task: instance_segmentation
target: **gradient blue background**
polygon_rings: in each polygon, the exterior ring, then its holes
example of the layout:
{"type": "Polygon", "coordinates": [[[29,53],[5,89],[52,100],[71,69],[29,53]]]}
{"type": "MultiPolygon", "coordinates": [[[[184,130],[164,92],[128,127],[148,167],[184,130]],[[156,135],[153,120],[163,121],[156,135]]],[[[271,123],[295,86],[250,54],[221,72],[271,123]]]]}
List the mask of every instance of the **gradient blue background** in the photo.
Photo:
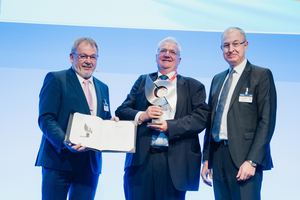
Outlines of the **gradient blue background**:
{"type": "MultiPolygon", "coordinates": [[[[230,26],[239,26],[246,31],[249,44],[246,55],[251,63],[272,69],[278,96],[277,124],[271,144],[271,149],[275,168],[264,173],[262,193],[263,199],[299,199],[298,187],[299,145],[300,138],[299,133],[300,109],[299,105],[300,71],[300,28],[299,23],[300,15],[293,10],[299,9],[300,2],[294,1],[270,1],[250,1],[241,2],[235,1],[177,1],[130,1],[131,5],[115,0],[111,2],[117,6],[107,5],[102,6],[112,12],[90,14],[87,7],[93,5],[93,0],[87,1],[82,5],[83,11],[79,13],[75,12],[69,15],[60,11],[82,6],[80,1],[73,1],[74,5],[68,6],[61,3],[70,1],[52,1],[44,0],[44,4],[31,0],[27,4],[19,0],[2,0],[1,4],[0,23],[0,110],[1,140],[0,167],[0,199],[41,199],[41,169],[34,166],[42,134],[37,125],[38,109],[38,96],[46,72],[66,69],[71,66],[69,55],[72,42],[79,37],[92,37],[97,41],[100,51],[97,70],[93,75],[109,85],[110,90],[112,114],[123,101],[139,75],[156,71],[155,54],[158,42],[168,36],[176,37],[182,48],[182,60],[178,70],[181,75],[193,77],[204,83],[208,94],[211,80],[214,75],[228,68],[228,64],[224,61],[220,47],[221,31],[230,26]],[[82,17],[81,23],[75,23],[74,16],[82,17]],[[160,17],[151,16],[151,10],[160,17]],[[17,4],[11,7],[12,2],[17,4]],[[153,4],[160,6],[154,8],[153,4]],[[145,10],[144,15],[140,10],[145,10]]],[[[103,153],[103,173],[100,177],[96,200],[119,200],[124,199],[122,184],[125,153],[103,153]]],[[[204,185],[201,179],[199,192],[187,192],[187,200],[213,200],[212,188],[204,185]]],[[[204,133],[200,133],[201,143],[204,133]]]]}

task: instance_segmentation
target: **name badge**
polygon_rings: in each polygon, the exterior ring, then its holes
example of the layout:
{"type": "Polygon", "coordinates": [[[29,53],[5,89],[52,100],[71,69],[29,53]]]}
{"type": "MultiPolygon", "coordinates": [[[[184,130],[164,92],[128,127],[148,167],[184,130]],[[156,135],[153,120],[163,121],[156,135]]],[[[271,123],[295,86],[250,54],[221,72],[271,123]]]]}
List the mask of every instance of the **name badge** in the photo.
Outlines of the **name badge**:
{"type": "Polygon", "coordinates": [[[239,98],[239,102],[241,102],[252,103],[253,97],[253,95],[251,94],[240,94],[239,98]]]}
{"type": "Polygon", "coordinates": [[[106,99],[104,99],[103,108],[104,106],[104,111],[108,111],[107,112],[109,111],[108,103],[107,105],[106,99]]]}

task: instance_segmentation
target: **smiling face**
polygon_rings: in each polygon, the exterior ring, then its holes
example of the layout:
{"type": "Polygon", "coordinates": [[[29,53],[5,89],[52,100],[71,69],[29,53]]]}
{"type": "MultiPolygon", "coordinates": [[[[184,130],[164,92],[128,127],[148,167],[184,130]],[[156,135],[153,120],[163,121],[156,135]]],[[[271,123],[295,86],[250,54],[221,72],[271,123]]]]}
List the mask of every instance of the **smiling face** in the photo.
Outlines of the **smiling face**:
{"type": "Polygon", "coordinates": [[[245,41],[245,39],[239,30],[234,29],[230,29],[232,30],[225,31],[222,38],[221,44],[221,48],[223,51],[223,56],[224,58],[229,64],[233,68],[237,66],[245,60],[245,53],[247,49],[248,45],[248,41],[245,41]]]}
{"type": "Polygon", "coordinates": [[[82,41],[78,46],[75,53],[70,53],[70,60],[72,64],[72,68],[82,77],[85,79],[87,79],[91,77],[96,67],[97,61],[97,60],[90,58],[97,56],[97,51],[96,47],[85,41],[82,41]],[[86,59],[83,57],[88,56],[86,59]]]}
{"type": "Polygon", "coordinates": [[[156,55],[156,61],[158,66],[159,72],[165,75],[173,71],[176,71],[181,61],[180,54],[179,56],[179,51],[176,45],[172,42],[164,42],[159,49],[158,53],[156,55]]]}

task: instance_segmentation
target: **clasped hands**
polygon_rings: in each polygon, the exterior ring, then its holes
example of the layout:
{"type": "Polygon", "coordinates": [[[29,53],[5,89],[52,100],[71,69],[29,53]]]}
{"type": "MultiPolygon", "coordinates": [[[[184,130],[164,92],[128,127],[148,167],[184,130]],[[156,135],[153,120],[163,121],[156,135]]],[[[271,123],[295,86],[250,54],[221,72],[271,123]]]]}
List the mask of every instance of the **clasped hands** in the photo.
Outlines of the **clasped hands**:
{"type": "MultiPolygon", "coordinates": [[[[75,153],[80,152],[84,152],[89,150],[85,148],[87,147],[85,146],[81,146],[81,143],[75,144],[69,143],[65,141],[63,142],[66,147],[72,152],[75,153]]],[[[119,120],[119,118],[117,117],[113,117],[109,120],[112,120],[118,122],[119,120]]]]}
{"type": "MultiPolygon", "coordinates": [[[[138,122],[141,123],[148,121],[152,119],[159,119],[163,113],[162,108],[158,106],[149,106],[146,111],[141,113],[139,117],[138,122]]],[[[157,121],[154,123],[149,123],[147,126],[147,127],[162,133],[167,133],[168,129],[167,123],[164,119],[164,121],[157,121]]]]}

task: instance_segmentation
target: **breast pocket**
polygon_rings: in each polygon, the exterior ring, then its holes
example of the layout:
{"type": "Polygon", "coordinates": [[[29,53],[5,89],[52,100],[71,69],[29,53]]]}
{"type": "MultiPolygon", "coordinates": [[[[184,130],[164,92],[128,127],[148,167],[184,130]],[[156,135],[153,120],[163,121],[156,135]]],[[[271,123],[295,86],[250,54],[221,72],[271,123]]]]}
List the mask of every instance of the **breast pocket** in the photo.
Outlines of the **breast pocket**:
{"type": "Polygon", "coordinates": [[[254,138],[255,132],[247,132],[243,134],[245,135],[244,136],[246,140],[252,140],[254,138]]]}

